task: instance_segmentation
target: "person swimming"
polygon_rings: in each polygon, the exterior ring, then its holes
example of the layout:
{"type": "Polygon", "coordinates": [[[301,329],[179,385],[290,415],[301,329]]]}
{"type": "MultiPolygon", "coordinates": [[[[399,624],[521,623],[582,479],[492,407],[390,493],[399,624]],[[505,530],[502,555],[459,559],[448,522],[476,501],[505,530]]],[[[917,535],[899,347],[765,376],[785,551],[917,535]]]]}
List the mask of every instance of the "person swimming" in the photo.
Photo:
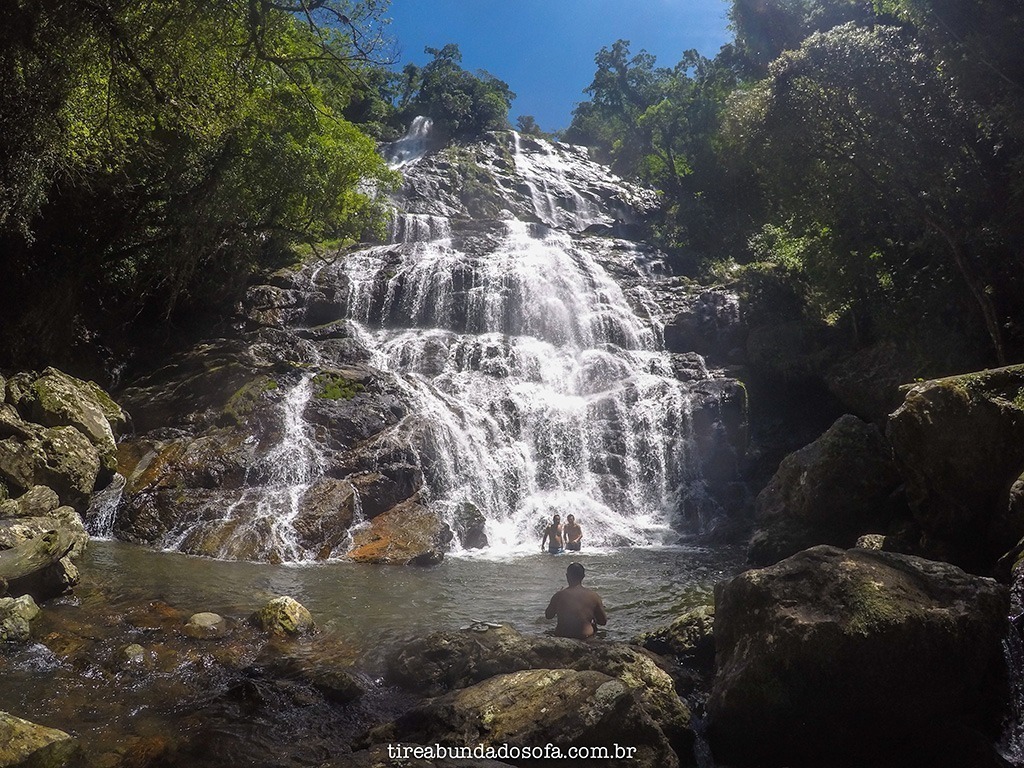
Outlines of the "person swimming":
{"type": "Polygon", "coordinates": [[[557,554],[563,552],[563,532],[559,514],[553,515],[553,523],[546,528],[541,543],[542,551],[545,547],[545,542],[547,542],[547,551],[552,554],[557,554]]]}
{"type": "Polygon", "coordinates": [[[604,626],[608,621],[601,597],[597,592],[581,586],[586,571],[581,564],[573,561],[566,570],[567,587],[560,590],[553,595],[545,612],[545,618],[550,619],[557,617],[557,624],[554,632],[555,636],[581,639],[588,639],[596,633],[598,625],[604,626]]]}

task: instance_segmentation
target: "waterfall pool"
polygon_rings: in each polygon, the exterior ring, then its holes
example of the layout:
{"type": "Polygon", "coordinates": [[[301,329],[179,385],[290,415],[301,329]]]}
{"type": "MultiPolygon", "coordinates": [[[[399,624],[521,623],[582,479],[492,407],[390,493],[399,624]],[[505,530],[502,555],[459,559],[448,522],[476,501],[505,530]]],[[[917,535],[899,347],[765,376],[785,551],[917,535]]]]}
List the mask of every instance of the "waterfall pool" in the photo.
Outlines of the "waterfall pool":
{"type": "Polygon", "coordinates": [[[539,553],[512,558],[452,557],[431,568],[375,566],[342,562],[295,566],[204,559],[112,541],[94,540],[80,563],[82,581],[73,594],[45,603],[29,645],[0,644],[0,710],[77,735],[83,747],[82,765],[140,765],[157,756],[160,765],[312,766],[347,753],[353,740],[370,725],[389,720],[412,704],[409,696],[381,683],[384,654],[405,639],[435,630],[460,628],[476,620],[511,623],[526,634],[540,634],[554,626],[542,616],[551,594],[565,584],[565,567],[576,558],[589,570],[585,583],[601,592],[608,610],[607,639],[624,640],[668,621],[682,610],[709,602],[714,584],[740,570],[743,552],[735,548],[667,547],[601,550],[554,556],[539,553]],[[246,617],[275,595],[291,595],[311,610],[319,628],[315,650],[298,642],[267,651],[255,630],[242,629],[246,617]],[[368,690],[357,704],[337,704],[271,669],[305,653],[355,672],[368,690]],[[215,611],[237,622],[226,643],[186,639],[181,630],[189,614],[215,611]],[[145,663],[125,661],[129,644],[141,645],[145,663]]]}

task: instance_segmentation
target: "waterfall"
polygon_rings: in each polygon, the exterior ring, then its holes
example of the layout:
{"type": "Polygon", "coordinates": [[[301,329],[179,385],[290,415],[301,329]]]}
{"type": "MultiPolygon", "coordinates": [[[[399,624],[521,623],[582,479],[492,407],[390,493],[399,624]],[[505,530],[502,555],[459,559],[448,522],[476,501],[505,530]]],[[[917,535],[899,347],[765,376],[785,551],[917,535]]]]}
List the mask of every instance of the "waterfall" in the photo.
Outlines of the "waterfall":
{"type": "Polygon", "coordinates": [[[84,517],[84,522],[89,535],[102,539],[109,539],[114,537],[114,525],[127,480],[120,473],[116,473],[108,486],[94,494],[89,501],[89,505],[84,517]]]}
{"type": "Polygon", "coordinates": [[[689,456],[690,394],[673,376],[671,363],[660,347],[661,331],[648,313],[631,305],[620,285],[597,260],[587,239],[572,235],[609,216],[567,180],[567,163],[544,141],[537,151],[526,153],[515,134],[515,167],[528,189],[533,210],[545,226],[512,218],[490,223],[497,233],[495,247],[471,248],[453,245],[452,222],[432,214],[398,214],[391,233],[398,248],[372,248],[347,256],[342,267],[346,280],[348,317],[376,367],[393,375],[412,407],[397,430],[423,468],[426,502],[454,527],[466,506],[482,512],[492,553],[536,551],[545,518],[573,513],[583,525],[587,547],[661,543],[672,538],[670,523],[683,486],[693,473],[689,456]]]}
{"type": "Polygon", "coordinates": [[[433,126],[433,119],[423,116],[417,116],[413,120],[407,133],[391,144],[386,154],[386,158],[390,167],[395,168],[402,168],[416,163],[425,155],[430,146],[431,131],[433,126]]]}

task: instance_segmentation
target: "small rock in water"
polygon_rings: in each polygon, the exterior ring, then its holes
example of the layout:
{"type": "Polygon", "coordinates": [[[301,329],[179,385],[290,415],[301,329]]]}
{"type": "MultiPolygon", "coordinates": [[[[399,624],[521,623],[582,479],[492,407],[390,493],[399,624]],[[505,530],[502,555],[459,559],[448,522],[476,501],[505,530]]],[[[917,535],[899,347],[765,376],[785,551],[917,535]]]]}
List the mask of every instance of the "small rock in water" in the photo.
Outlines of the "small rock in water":
{"type": "Polygon", "coordinates": [[[21,642],[27,641],[30,636],[30,622],[37,617],[40,611],[33,598],[29,595],[23,595],[17,598],[0,598],[0,641],[21,642]]]}
{"type": "Polygon", "coordinates": [[[210,612],[202,612],[191,615],[184,629],[185,634],[195,639],[213,639],[223,637],[228,633],[227,621],[218,614],[210,612]]]}
{"type": "Polygon", "coordinates": [[[283,596],[271,600],[252,616],[252,621],[263,630],[276,634],[296,635],[311,633],[314,629],[314,622],[311,614],[307,609],[291,597],[283,596]]]}
{"type": "Polygon", "coordinates": [[[121,658],[126,664],[135,665],[141,664],[144,660],[145,656],[145,650],[140,644],[131,644],[123,648],[121,652],[121,658]]]}

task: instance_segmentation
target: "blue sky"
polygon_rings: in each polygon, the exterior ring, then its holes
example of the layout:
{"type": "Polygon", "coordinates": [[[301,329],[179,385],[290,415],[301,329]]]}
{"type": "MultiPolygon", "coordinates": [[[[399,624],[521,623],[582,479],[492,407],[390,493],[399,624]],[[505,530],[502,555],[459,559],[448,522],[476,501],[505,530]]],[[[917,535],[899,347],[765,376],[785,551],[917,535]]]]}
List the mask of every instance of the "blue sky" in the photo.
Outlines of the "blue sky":
{"type": "Polygon", "coordinates": [[[567,127],[574,104],[586,98],[583,89],[593,80],[595,52],[621,38],[631,41],[634,54],[643,48],[656,56],[659,66],[672,67],[686,49],[694,48],[710,58],[729,38],[726,0],[392,0],[390,33],[398,41],[400,62],[426,63],[431,58],[422,52],[425,45],[438,48],[451,41],[458,44],[463,55],[463,66],[468,70],[484,69],[507,82],[518,95],[511,112],[512,122],[519,114],[532,114],[545,131],[567,127]]]}

